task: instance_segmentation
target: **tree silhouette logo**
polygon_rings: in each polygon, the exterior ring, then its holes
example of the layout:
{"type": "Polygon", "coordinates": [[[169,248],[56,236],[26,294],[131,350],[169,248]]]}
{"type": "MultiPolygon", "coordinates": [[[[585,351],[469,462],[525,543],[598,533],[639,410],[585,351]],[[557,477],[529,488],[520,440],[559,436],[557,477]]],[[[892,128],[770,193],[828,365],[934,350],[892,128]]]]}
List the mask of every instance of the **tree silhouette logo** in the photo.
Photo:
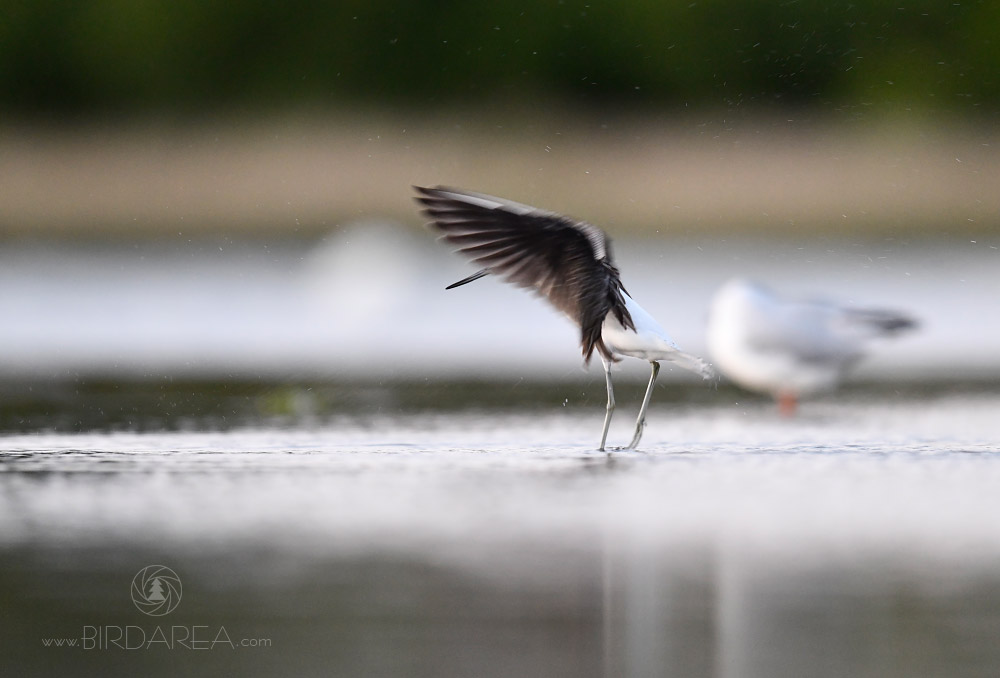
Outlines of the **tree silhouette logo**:
{"type": "Polygon", "coordinates": [[[150,565],[139,571],[132,580],[131,595],[133,602],[140,611],[151,616],[163,616],[174,610],[180,602],[182,594],[182,586],[178,575],[168,567],[160,565],[150,565]]]}

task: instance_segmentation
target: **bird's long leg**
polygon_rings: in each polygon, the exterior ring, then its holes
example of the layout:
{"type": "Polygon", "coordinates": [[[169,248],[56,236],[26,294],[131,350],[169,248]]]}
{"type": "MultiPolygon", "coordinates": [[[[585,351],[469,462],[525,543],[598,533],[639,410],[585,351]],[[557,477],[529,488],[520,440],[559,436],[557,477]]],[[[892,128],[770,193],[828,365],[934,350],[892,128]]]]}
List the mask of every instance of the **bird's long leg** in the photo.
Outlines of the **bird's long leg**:
{"type": "Polygon", "coordinates": [[[653,388],[660,366],[658,362],[654,361],[650,361],[652,368],[649,383],[639,413],[633,438],[627,449],[633,449],[637,447],[641,438],[645,424],[645,417],[648,405],[650,401],[653,388]]]}
{"type": "Polygon", "coordinates": [[[615,407],[615,403],[614,394],[611,376],[611,361],[602,356],[606,379],[607,393],[608,398],[606,412],[599,451],[604,451],[610,424],[615,407]]]}

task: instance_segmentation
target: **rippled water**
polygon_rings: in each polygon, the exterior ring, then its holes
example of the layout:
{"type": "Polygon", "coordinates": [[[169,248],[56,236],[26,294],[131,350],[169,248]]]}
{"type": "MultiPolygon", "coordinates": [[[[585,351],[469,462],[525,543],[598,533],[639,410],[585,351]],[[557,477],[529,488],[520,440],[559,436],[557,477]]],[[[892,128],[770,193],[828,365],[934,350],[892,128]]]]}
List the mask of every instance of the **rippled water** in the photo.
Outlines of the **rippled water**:
{"type": "MultiPolygon", "coordinates": [[[[595,452],[602,416],[601,383],[538,386],[504,383],[341,387],[90,385],[81,393],[54,387],[9,407],[0,441],[0,596],[4,602],[3,655],[16,676],[40,673],[175,675],[180,670],[219,674],[553,676],[993,676],[1000,662],[1000,390],[982,386],[855,388],[805,406],[797,419],[780,419],[770,403],[731,391],[670,386],[657,390],[641,452],[595,452]],[[166,618],[147,617],[134,607],[128,588],[137,571],[150,564],[167,565],[183,580],[183,600],[166,618]],[[202,651],[157,640],[157,627],[231,638],[202,651]],[[86,637],[100,627],[106,640],[131,627],[131,637],[90,648],[44,647],[43,639],[86,637]]],[[[611,442],[628,440],[640,385],[623,386],[611,442]]]]}

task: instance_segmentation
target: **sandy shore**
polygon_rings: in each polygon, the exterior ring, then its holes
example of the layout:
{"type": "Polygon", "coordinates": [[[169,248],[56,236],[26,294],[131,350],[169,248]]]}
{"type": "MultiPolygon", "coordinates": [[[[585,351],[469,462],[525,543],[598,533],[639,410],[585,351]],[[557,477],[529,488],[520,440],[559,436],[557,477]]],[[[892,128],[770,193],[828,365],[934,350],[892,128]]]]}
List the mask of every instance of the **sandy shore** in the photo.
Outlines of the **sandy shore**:
{"type": "Polygon", "coordinates": [[[622,232],[665,232],[685,234],[748,232],[889,237],[917,235],[962,235],[993,232],[1000,217],[1000,131],[982,127],[869,125],[850,127],[782,120],[742,122],[617,118],[568,121],[555,115],[503,124],[468,115],[437,118],[422,116],[293,117],[251,122],[216,121],[189,125],[145,123],[0,128],[0,235],[76,235],[192,236],[203,232],[230,235],[310,234],[365,217],[388,217],[416,226],[421,222],[410,200],[410,184],[452,184],[495,193],[590,220],[622,232]]]}

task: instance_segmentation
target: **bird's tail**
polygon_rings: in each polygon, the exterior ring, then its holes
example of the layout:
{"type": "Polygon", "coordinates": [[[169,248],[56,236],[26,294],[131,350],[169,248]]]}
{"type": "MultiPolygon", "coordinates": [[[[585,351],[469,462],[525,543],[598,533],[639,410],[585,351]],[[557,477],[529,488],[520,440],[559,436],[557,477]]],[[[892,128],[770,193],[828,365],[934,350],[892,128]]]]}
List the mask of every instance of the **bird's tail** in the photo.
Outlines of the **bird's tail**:
{"type": "Polygon", "coordinates": [[[862,328],[872,335],[891,336],[901,332],[916,329],[919,325],[918,321],[908,315],[894,311],[879,309],[850,309],[847,320],[857,328],[862,328]]]}
{"type": "Polygon", "coordinates": [[[699,357],[680,351],[673,351],[667,355],[663,359],[702,376],[702,378],[707,380],[717,378],[717,374],[714,368],[708,363],[699,357]]]}

